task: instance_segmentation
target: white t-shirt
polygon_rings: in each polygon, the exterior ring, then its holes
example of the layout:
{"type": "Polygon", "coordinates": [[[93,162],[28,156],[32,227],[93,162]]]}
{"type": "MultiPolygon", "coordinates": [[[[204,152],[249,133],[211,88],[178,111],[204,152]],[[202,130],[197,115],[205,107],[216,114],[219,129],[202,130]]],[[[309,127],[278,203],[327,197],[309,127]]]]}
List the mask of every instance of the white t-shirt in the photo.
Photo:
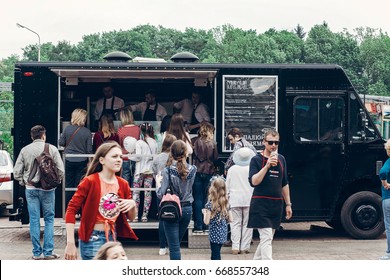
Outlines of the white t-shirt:
{"type": "MultiPolygon", "coordinates": [[[[94,114],[95,120],[99,120],[103,111],[104,98],[102,98],[98,100],[96,105],[94,114]]],[[[115,110],[118,109],[123,108],[125,105],[124,100],[120,98],[116,96],[115,96],[113,109],[115,110]]],[[[106,101],[106,109],[111,109],[111,108],[113,97],[111,98],[107,98],[106,101]]]]}

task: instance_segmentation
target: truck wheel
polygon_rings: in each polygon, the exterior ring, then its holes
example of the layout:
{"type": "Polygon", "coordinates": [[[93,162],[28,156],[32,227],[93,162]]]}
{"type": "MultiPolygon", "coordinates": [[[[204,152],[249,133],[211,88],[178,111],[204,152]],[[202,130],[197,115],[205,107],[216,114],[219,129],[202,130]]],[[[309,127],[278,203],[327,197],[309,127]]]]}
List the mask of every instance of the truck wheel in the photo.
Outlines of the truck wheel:
{"type": "Polygon", "coordinates": [[[341,210],[341,223],[346,232],[356,239],[374,239],[380,236],[385,230],[383,218],[383,214],[381,205],[382,201],[380,196],[372,192],[367,191],[363,191],[354,194],[346,200],[341,210]]]}

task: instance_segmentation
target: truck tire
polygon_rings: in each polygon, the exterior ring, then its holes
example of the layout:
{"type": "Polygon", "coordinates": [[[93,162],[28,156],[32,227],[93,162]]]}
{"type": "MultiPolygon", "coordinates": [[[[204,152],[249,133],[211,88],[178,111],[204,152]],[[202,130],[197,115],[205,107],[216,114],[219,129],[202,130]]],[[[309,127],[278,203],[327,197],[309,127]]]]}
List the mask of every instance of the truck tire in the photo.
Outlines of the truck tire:
{"type": "Polygon", "coordinates": [[[346,232],[354,238],[359,239],[374,239],[379,237],[385,230],[383,217],[381,197],[379,195],[369,191],[364,191],[353,194],[345,202],[341,210],[341,223],[346,232]]]}

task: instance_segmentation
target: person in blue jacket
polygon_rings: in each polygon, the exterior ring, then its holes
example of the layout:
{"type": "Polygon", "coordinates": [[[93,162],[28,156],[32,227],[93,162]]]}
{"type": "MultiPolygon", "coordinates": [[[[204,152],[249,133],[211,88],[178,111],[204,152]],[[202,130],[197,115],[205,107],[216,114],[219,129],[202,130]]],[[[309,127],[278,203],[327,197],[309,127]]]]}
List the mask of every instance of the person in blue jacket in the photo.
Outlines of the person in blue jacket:
{"type": "MultiPolygon", "coordinates": [[[[382,205],[384,218],[385,228],[387,240],[387,247],[386,254],[379,259],[384,260],[390,260],[390,182],[390,158],[386,162],[381,169],[379,175],[380,179],[382,183],[382,205]]],[[[390,157],[390,138],[385,144],[385,149],[389,157],[390,157]]]]}

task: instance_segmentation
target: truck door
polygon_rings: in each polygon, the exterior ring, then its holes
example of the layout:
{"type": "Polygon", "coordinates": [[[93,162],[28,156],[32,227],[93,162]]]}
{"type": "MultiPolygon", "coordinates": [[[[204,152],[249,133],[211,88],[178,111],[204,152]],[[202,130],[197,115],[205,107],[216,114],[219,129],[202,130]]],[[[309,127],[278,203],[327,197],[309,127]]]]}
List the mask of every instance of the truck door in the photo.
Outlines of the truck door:
{"type": "Polygon", "coordinates": [[[345,147],[345,103],[342,97],[333,95],[329,96],[317,96],[315,95],[305,96],[296,95],[288,97],[287,106],[292,106],[291,110],[293,114],[293,123],[291,133],[287,133],[289,138],[283,152],[286,156],[290,185],[291,196],[294,203],[294,217],[298,219],[306,220],[325,219],[328,217],[335,200],[341,177],[344,169],[345,161],[344,149],[345,147]]]}

